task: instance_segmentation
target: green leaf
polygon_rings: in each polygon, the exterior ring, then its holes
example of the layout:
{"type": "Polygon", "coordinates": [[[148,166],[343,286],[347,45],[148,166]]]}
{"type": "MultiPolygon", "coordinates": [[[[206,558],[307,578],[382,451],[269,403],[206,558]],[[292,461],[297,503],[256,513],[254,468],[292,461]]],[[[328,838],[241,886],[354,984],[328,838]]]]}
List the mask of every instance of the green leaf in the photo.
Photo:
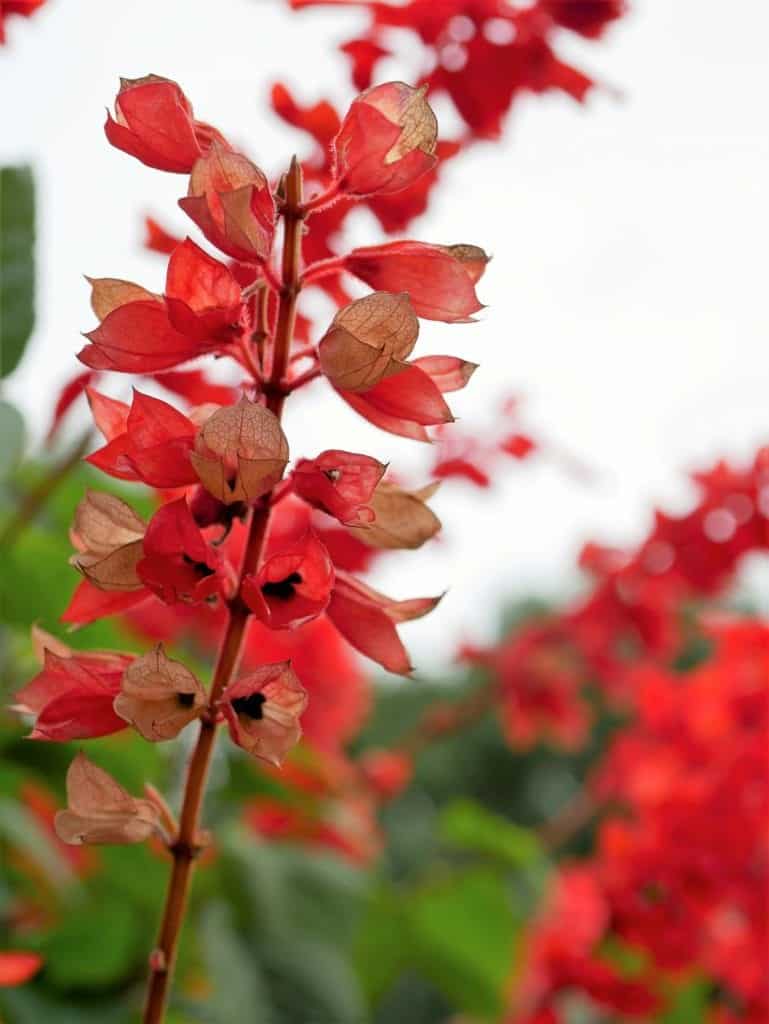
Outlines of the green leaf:
{"type": "Polygon", "coordinates": [[[699,1024],[708,1018],[709,1001],[712,985],[707,979],[696,978],[679,987],[672,995],[666,1011],[660,1020],[659,1024],[699,1024]]]}
{"type": "Polygon", "coordinates": [[[132,906],[120,898],[115,898],[107,889],[100,889],[96,894],[91,888],[70,908],[62,923],[48,938],[41,951],[46,963],[46,976],[56,985],[66,988],[90,990],[106,987],[125,980],[136,967],[146,941],[147,923],[132,906]]]}
{"type": "Polygon", "coordinates": [[[206,1018],[217,1024],[226,1024],[243,1019],[243,1013],[260,1024],[271,1024],[275,1019],[269,996],[256,955],[246,945],[234,929],[230,909],[222,901],[207,905],[201,917],[198,933],[204,960],[212,987],[212,992],[206,1004],[206,1018]]]}
{"type": "Polygon", "coordinates": [[[25,427],[22,415],[12,404],[0,399],[0,437],[2,441],[0,448],[0,480],[6,479],[15,468],[21,459],[23,453],[25,437],[25,427]]]}
{"type": "Polygon", "coordinates": [[[410,929],[420,969],[460,1010],[492,1019],[502,1011],[504,990],[512,969],[521,924],[514,913],[505,880],[497,873],[488,869],[476,869],[461,875],[453,875],[438,883],[432,883],[412,896],[409,907],[410,929]]]}
{"type": "Polygon", "coordinates": [[[71,881],[72,875],[67,863],[59,853],[53,842],[32,815],[22,806],[12,799],[3,797],[0,801],[0,838],[29,858],[46,876],[55,886],[62,886],[71,881]]]}
{"type": "Polygon", "coordinates": [[[478,804],[467,800],[452,802],[440,816],[440,832],[444,841],[454,846],[484,854],[516,868],[527,868],[542,860],[545,854],[537,837],[531,830],[518,826],[495,814],[490,813],[478,804]]]}
{"type": "Polygon", "coordinates": [[[265,962],[270,971],[276,1008],[280,1010],[281,1019],[288,1022],[300,1021],[304,1024],[365,1024],[368,1018],[359,982],[347,957],[334,948],[328,941],[308,939],[297,932],[290,942],[264,949],[265,962]]]}
{"type": "Polygon", "coordinates": [[[413,958],[413,950],[406,915],[399,895],[393,887],[384,886],[372,893],[357,939],[353,960],[366,997],[371,1005],[376,1005],[393,984],[401,972],[413,958]]]}
{"type": "Polygon", "coordinates": [[[86,1005],[80,1005],[68,997],[66,1002],[60,999],[54,1002],[28,987],[17,989],[0,989],[0,1020],[5,1024],[88,1024],[132,1024],[134,1017],[127,1008],[116,1005],[114,997],[95,1004],[91,1001],[86,1005]]]}
{"type": "Polygon", "coordinates": [[[0,168],[0,376],[6,376],[14,370],[20,361],[34,325],[34,277],[35,196],[33,175],[29,166],[0,168]]]}

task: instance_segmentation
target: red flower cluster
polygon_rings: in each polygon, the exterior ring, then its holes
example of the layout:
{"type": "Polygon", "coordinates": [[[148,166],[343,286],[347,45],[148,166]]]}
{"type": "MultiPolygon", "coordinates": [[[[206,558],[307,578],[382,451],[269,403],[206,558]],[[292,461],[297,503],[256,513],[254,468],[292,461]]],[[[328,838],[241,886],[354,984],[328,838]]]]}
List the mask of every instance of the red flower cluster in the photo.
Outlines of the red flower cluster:
{"type": "Polygon", "coordinates": [[[595,860],[581,868],[566,868],[555,882],[561,905],[557,917],[545,917],[535,929],[526,986],[530,1016],[512,1015],[510,1021],[561,1019],[556,1010],[559,992],[578,990],[625,1016],[642,1017],[663,1000],[666,980],[684,984],[704,971],[714,984],[709,1002],[713,1020],[730,1024],[759,1024],[769,1016],[769,983],[766,972],[766,952],[769,941],[769,835],[765,826],[769,809],[769,628],[759,622],[720,620],[706,629],[716,651],[704,664],[682,676],[651,666],[635,674],[638,713],[634,724],[618,733],[594,778],[594,796],[618,808],[600,824],[595,860]],[[644,972],[630,981],[620,978],[600,954],[613,936],[644,957],[644,972]]]}
{"type": "MultiPolygon", "coordinates": [[[[222,650],[210,693],[184,665],[168,657],[161,645],[141,657],[103,652],[76,654],[46,635],[40,639],[43,670],[18,693],[16,710],[34,717],[33,738],[55,740],[96,737],[130,726],[149,742],[168,740],[195,721],[202,721],[201,757],[208,757],[204,730],[225,722],[234,744],[277,766],[299,739],[310,690],[314,701],[307,728],[317,748],[335,754],[365,712],[366,693],[344,643],[396,674],[412,670],[397,627],[433,609],[439,598],[391,599],[358,578],[378,551],[417,548],[437,534],[441,523],[427,504],[435,487],[409,492],[385,476],[385,466],[367,455],[336,449],[296,460],[288,476],[289,446],[280,422],[283,403],[294,391],[321,375],[359,413],[387,431],[427,439],[426,427],[453,419],[443,395],[465,386],[475,366],[451,356],[412,358],[421,318],[464,323],[481,307],[474,290],[486,263],[484,251],[469,245],[442,247],[414,241],[359,248],[341,258],[345,269],[375,290],[352,303],[338,290],[339,312],[314,342],[300,308],[302,287],[327,276],[328,267],[314,258],[315,227],[335,203],[400,194],[436,167],[437,123],[422,90],[395,82],[364,91],[328,135],[324,193],[302,197],[302,170],[295,162],[276,184],[214,128],[198,120],[177,83],[150,76],[123,82],[105,129],[110,143],[153,168],[188,176],[187,195],[178,201],[221,259],[191,240],[154,239],[170,255],[163,295],[117,278],[91,279],[91,304],[100,323],[78,356],[89,368],[60,400],[57,416],[85,389],[95,424],[106,440],[87,460],[109,476],[154,487],[162,502],[148,521],[112,493],[88,492],[78,507],[71,532],[74,567],[84,576],[62,618],[76,626],[122,611],[160,640],[194,624],[202,637],[224,628],[222,650]],[[129,406],[96,389],[97,374],[109,371],[147,376],[189,400],[189,413],[137,389],[129,406]],[[244,374],[239,396],[180,366],[203,355],[232,359],[244,374]]],[[[157,802],[133,798],[89,761],[79,760],[70,771],[70,807],[56,825],[67,842],[137,842],[168,825],[157,802]]]]}
{"type": "Polygon", "coordinates": [[[290,0],[295,9],[327,4],[368,9],[370,17],[368,29],[360,36],[342,44],[340,48],[351,60],[352,79],[357,89],[369,88],[380,60],[391,55],[391,28],[412,32],[424,52],[425,75],[423,80],[431,90],[448,94],[473,137],[495,138],[501,133],[503,117],[520,94],[557,89],[581,102],[593,84],[589,76],[559,58],[553,46],[559,30],[565,29],[588,39],[598,39],[609,25],[625,13],[625,0],[542,0],[521,6],[490,0],[413,0],[401,4],[376,0],[290,0]]]}
{"type": "Polygon", "coordinates": [[[29,17],[47,1],[45,0],[0,0],[0,46],[6,42],[5,25],[5,19],[11,15],[29,17]]]}

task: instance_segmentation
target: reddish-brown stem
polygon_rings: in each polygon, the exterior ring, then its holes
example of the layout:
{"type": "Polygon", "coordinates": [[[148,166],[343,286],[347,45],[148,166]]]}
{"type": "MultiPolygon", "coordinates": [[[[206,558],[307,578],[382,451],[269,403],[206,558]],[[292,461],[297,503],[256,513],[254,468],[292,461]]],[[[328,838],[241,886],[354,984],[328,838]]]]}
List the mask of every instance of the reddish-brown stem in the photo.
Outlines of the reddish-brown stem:
{"type": "Polygon", "coordinates": [[[302,212],[304,216],[328,206],[332,205],[341,198],[339,190],[339,181],[334,181],[326,190],[316,195],[301,206],[302,212]]]}
{"type": "MultiPolygon", "coordinates": [[[[144,1024],[161,1024],[164,1018],[169,986],[175,963],[179,938],[185,915],[193,864],[199,850],[199,825],[208,772],[217,732],[215,714],[201,720],[198,739],[189,764],[177,837],[171,847],[173,863],[157,944],[150,958],[150,975],[143,1019],[144,1024]]],[[[300,167],[295,158],[286,177],[283,213],[285,229],[277,324],[272,352],[270,375],[264,386],[268,407],[280,418],[286,393],[281,385],[288,363],[296,316],[296,303],[300,288],[302,209],[302,180],[300,167]]],[[[209,694],[209,707],[214,708],[237,671],[250,612],[237,593],[229,604],[228,619],[209,694]]],[[[270,517],[270,496],[266,494],[253,509],[239,578],[256,571],[261,557],[270,517]]]]}
{"type": "Polygon", "coordinates": [[[317,378],[321,375],[321,369],[319,365],[316,365],[294,378],[286,382],[286,388],[290,394],[317,378]]]}

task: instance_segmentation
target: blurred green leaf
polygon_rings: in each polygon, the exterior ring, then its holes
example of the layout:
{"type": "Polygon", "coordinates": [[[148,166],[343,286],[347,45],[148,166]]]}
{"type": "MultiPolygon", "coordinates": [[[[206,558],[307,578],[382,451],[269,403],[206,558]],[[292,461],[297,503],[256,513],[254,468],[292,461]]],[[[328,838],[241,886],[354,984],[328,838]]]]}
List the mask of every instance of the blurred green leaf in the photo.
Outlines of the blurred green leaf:
{"type": "Polygon", "coordinates": [[[72,880],[72,875],[67,863],[58,851],[51,838],[45,832],[35,818],[20,804],[9,798],[1,798],[0,803],[0,839],[6,842],[32,861],[54,885],[61,886],[72,880]]]}
{"type": "Polygon", "coordinates": [[[27,987],[19,989],[0,989],[0,1020],[5,1024],[128,1024],[134,1019],[125,1007],[117,1005],[114,998],[82,1004],[69,998],[61,1001],[46,997],[33,989],[27,987]]]}
{"type": "Polygon", "coordinates": [[[453,875],[439,882],[429,884],[414,894],[409,902],[409,923],[419,969],[461,1010],[492,1019],[502,1011],[504,990],[512,969],[520,928],[504,878],[490,869],[475,869],[461,875],[453,875]]]}
{"type": "Polygon", "coordinates": [[[41,950],[46,962],[46,976],[59,987],[87,990],[103,988],[127,979],[136,967],[142,954],[146,957],[146,922],[133,906],[110,891],[106,885],[96,894],[90,889],[70,907],[61,925],[50,936],[41,950]]]}
{"type": "Polygon", "coordinates": [[[290,1024],[300,1021],[304,1024],[365,1024],[368,1018],[360,985],[347,956],[333,946],[333,934],[317,940],[305,938],[301,933],[295,933],[290,942],[266,948],[264,952],[265,964],[270,974],[276,1007],[280,1010],[281,1019],[290,1024]]]}
{"type": "Polygon", "coordinates": [[[671,998],[667,1010],[661,1018],[659,1024],[698,1024],[707,1019],[712,986],[706,979],[696,978],[676,989],[671,998]]]}
{"type": "Polygon", "coordinates": [[[5,479],[16,467],[23,453],[25,437],[25,427],[22,415],[12,404],[4,400],[0,400],[0,436],[2,440],[0,447],[0,480],[5,479]]]}
{"type": "Polygon", "coordinates": [[[490,856],[516,868],[527,868],[543,858],[544,852],[534,831],[517,826],[498,815],[490,813],[477,803],[467,800],[451,803],[441,814],[439,827],[442,838],[451,845],[490,856]]]}
{"type": "Polygon", "coordinates": [[[0,376],[4,377],[11,373],[19,363],[34,326],[34,303],[35,267],[34,263],[35,199],[34,183],[31,167],[0,167],[0,376]]]}
{"type": "Polygon", "coordinates": [[[243,1018],[245,1012],[249,1018],[262,1024],[272,1024],[275,1020],[268,991],[257,958],[235,931],[229,906],[221,902],[213,902],[205,908],[198,926],[199,939],[212,990],[204,1009],[205,1018],[215,1024],[228,1024],[243,1018]]]}
{"type": "Polygon", "coordinates": [[[403,968],[407,966],[414,956],[405,911],[395,889],[389,886],[381,886],[372,893],[360,928],[354,952],[354,962],[366,997],[372,1005],[376,1004],[392,985],[403,968]]]}

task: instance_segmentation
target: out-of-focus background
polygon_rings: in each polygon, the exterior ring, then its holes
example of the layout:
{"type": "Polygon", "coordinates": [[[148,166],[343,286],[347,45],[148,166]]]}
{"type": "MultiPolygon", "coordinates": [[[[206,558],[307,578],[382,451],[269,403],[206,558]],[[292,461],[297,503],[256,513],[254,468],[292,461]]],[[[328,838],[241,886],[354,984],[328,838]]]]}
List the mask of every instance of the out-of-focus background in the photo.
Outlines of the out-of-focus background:
{"type": "MultiPolygon", "coordinates": [[[[595,471],[595,481],[580,487],[555,459],[506,473],[492,501],[468,490],[438,504],[453,556],[435,548],[381,571],[382,586],[450,588],[440,615],[411,630],[417,663],[428,668],[447,634],[489,639],[488,605],[534,589],[558,595],[577,578],[565,570],[588,537],[621,544],[637,540],[649,525],[652,503],[680,509],[692,498],[683,471],[701,466],[715,453],[746,453],[766,436],[767,319],[763,243],[769,232],[769,207],[765,195],[769,156],[764,110],[769,80],[765,59],[769,12],[758,0],[745,0],[732,8],[681,0],[675,4],[637,3],[597,44],[562,31],[557,48],[601,82],[582,108],[564,93],[524,94],[517,100],[503,142],[481,145],[450,165],[428,214],[410,227],[409,236],[436,242],[472,241],[495,255],[479,292],[489,307],[478,325],[447,329],[423,324],[420,351],[453,351],[482,365],[470,391],[455,400],[457,415],[480,427],[502,395],[521,394],[533,433],[560,445],[595,471]]],[[[93,326],[83,274],[122,277],[159,289],[164,273],[162,260],[141,250],[142,214],[151,213],[182,235],[190,226],[176,204],[182,179],[142,167],[109,147],[100,128],[120,75],[132,78],[154,71],[179,81],[193,98],[197,115],[219,126],[267,169],[277,172],[284,152],[306,144],[267,110],[271,82],[285,80],[305,102],[323,95],[342,103],[350,94],[344,58],[333,49],[366,23],[363,11],[320,7],[293,14],[280,0],[229,0],[216,6],[197,0],[138,1],[125,5],[61,0],[9,25],[10,44],[0,58],[0,158],[5,163],[33,160],[40,185],[38,322],[30,355],[4,388],[28,415],[34,441],[46,431],[50,394],[75,372],[79,333],[93,326]]],[[[428,457],[412,445],[370,430],[318,387],[309,424],[302,409],[288,422],[291,434],[316,446],[335,446],[352,434],[384,461],[424,468],[428,457]]],[[[423,69],[421,49],[401,32],[396,58],[379,65],[378,78],[414,78],[423,69]]],[[[457,117],[445,101],[437,107],[446,136],[453,136],[457,117]]],[[[357,241],[369,241],[371,224],[362,218],[357,241]]]]}
{"type": "MultiPolygon", "coordinates": [[[[561,90],[520,90],[498,140],[477,142],[447,164],[426,212],[403,234],[434,243],[479,243],[494,256],[477,290],[487,307],[474,325],[421,324],[419,354],[450,352],[482,364],[469,389],[451,396],[461,437],[484,441],[517,432],[516,459],[497,453],[488,488],[449,478],[432,503],[445,525],[436,543],[376,560],[368,580],[397,597],[449,591],[435,613],[403,630],[418,673],[410,681],[384,676],[350,650],[324,616],[286,638],[252,623],[246,661],[289,657],[310,694],[302,744],[276,772],[224,741],[217,747],[204,819],[214,839],[198,870],[167,1024],[763,1024],[767,1021],[769,628],[759,615],[767,607],[769,365],[764,277],[769,147],[765,126],[767,7],[755,0],[732,5],[604,0],[542,0],[499,6],[497,12],[543,11],[550,45],[596,82],[581,105],[561,90]]],[[[129,2],[0,0],[7,41],[0,48],[0,160],[2,176],[3,253],[6,324],[22,324],[34,181],[35,327],[18,368],[0,381],[2,589],[0,593],[0,704],[41,670],[29,629],[36,623],[79,651],[110,647],[141,654],[166,629],[169,653],[208,680],[217,640],[210,615],[159,606],[67,633],[59,618],[76,584],[67,529],[86,487],[114,490],[147,516],[156,498],[149,489],[110,480],[71,457],[88,420],[82,394],[47,444],[55,398],[82,368],[73,357],[93,322],[84,275],[124,277],[161,292],[166,262],[143,246],[147,214],[176,234],[195,233],[176,205],[186,179],[148,169],[108,145],[101,128],[119,81],[153,72],[179,81],[196,110],[272,175],[311,146],[269,109],[269,86],[281,80],[306,104],[326,95],[343,112],[354,93],[338,43],[368,37],[369,14],[342,3],[293,11],[280,0],[129,2]]],[[[129,730],[85,744],[28,742],[29,720],[0,709],[0,1024],[135,1024],[170,864],[161,845],[65,847],[52,828],[68,765],[79,746],[135,795],[150,780],[178,809],[194,727],[171,743],[146,744],[129,730]]],[[[376,431],[316,383],[286,417],[293,457],[339,446],[373,454],[415,483],[426,481],[442,451],[376,431]]],[[[445,70],[460,74],[469,21],[484,26],[494,0],[413,0],[414,17],[446,22],[445,70]]],[[[412,27],[386,31],[394,54],[378,64],[375,79],[415,80],[431,67],[412,27]]],[[[372,212],[364,208],[348,220],[347,243],[367,245],[381,238],[372,212]]],[[[466,130],[444,94],[434,102],[446,138],[466,130]]],[[[127,401],[132,381],[113,373],[102,390],[127,401]]],[[[319,329],[335,309],[312,294],[319,329]]]]}

